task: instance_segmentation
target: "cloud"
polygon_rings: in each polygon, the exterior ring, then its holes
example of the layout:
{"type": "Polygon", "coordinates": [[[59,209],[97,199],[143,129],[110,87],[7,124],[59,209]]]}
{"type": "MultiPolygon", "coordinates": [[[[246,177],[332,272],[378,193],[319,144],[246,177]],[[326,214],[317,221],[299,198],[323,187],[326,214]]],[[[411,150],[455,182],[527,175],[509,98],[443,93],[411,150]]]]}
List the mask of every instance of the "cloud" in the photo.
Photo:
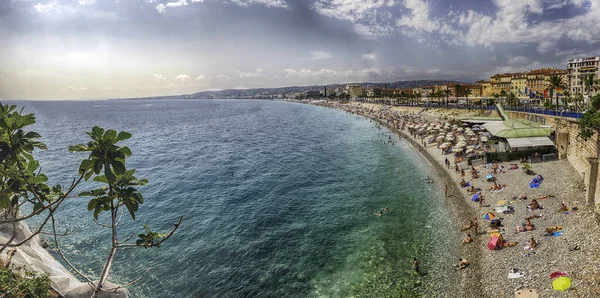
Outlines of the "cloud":
{"type": "Polygon", "coordinates": [[[396,5],[396,1],[374,0],[318,0],[313,4],[312,8],[317,12],[322,15],[340,20],[349,21],[354,24],[355,32],[367,38],[374,38],[390,34],[394,31],[393,22],[393,11],[391,8],[396,5]]]}
{"type": "Polygon", "coordinates": [[[186,81],[191,79],[188,75],[182,74],[181,74],[177,76],[176,75],[175,79],[181,81],[186,81]]]}
{"type": "Polygon", "coordinates": [[[244,78],[259,78],[264,77],[264,74],[263,74],[261,69],[257,69],[257,71],[255,72],[242,72],[238,71],[236,72],[239,77],[244,78]]]}
{"type": "Polygon", "coordinates": [[[89,5],[95,3],[96,0],[78,0],[78,3],[81,5],[89,5]]]}
{"type": "Polygon", "coordinates": [[[203,81],[207,79],[204,75],[198,75],[200,76],[196,77],[196,80],[199,81],[203,81]]]}
{"type": "Polygon", "coordinates": [[[42,13],[48,14],[52,12],[60,12],[61,10],[61,6],[59,5],[57,0],[53,0],[45,4],[37,3],[39,4],[34,5],[34,9],[39,12],[42,13]]]}
{"type": "Polygon", "coordinates": [[[309,58],[310,59],[315,60],[319,60],[328,59],[332,57],[331,54],[328,53],[321,50],[317,50],[313,51],[310,51],[311,55],[309,58]]]}
{"type": "Polygon", "coordinates": [[[529,59],[523,56],[513,56],[515,57],[510,57],[507,62],[508,64],[513,65],[522,65],[528,62],[529,59]]]}
{"type": "Polygon", "coordinates": [[[283,0],[231,0],[231,2],[236,4],[240,6],[246,7],[250,5],[251,4],[261,4],[267,7],[272,8],[287,8],[288,4],[283,0]]]}
{"type": "Polygon", "coordinates": [[[161,74],[153,74],[153,77],[154,81],[162,81],[167,79],[161,74]]]}
{"type": "Polygon", "coordinates": [[[166,7],[177,7],[186,6],[188,5],[188,1],[186,0],[179,0],[172,2],[168,2],[166,3],[166,7]]]}
{"type": "Polygon", "coordinates": [[[362,54],[361,57],[362,59],[367,60],[374,60],[378,57],[375,54],[371,53],[369,54],[362,54]]]}
{"type": "Polygon", "coordinates": [[[421,31],[429,32],[430,33],[439,28],[440,24],[436,21],[429,18],[429,3],[424,0],[404,0],[403,4],[407,9],[411,10],[411,14],[407,16],[404,16],[398,19],[396,24],[400,27],[412,28],[421,31]]]}
{"type": "Polygon", "coordinates": [[[162,13],[161,14],[165,12],[166,8],[167,7],[163,4],[161,3],[156,6],[156,11],[157,9],[158,13],[162,13]]]}
{"type": "Polygon", "coordinates": [[[223,74],[217,74],[215,78],[220,81],[230,81],[231,79],[231,77],[227,75],[223,74]]]}

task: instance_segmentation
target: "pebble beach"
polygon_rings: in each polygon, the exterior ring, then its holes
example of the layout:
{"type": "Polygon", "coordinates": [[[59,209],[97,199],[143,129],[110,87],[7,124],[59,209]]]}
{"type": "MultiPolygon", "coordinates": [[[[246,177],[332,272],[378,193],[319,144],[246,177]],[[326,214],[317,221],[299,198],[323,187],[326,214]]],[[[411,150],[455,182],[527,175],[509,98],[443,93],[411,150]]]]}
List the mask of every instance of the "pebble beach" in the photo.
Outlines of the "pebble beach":
{"type": "MultiPolygon", "coordinates": [[[[472,195],[467,193],[467,188],[460,187],[461,175],[455,172],[453,154],[445,154],[434,144],[424,146],[420,138],[412,137],[408,130],[402,130],[396,125],[386,122],[386,118],[381,116],[382,105],[353,103],[327,103],[320,101],[313,104],[339,109],[374,119],[387,126],[411,143],[437,171],[438,176],[433,179],[442,188],[447,186],[450,206],[462,221],[456,223],[456,229],[461,229],[474,218],[478,218],[479,230],[476,236],[472,228],[463,232],[465,237],[469,232],[475,241],[461,246],[463,239],[456,239],[456,244],[470,263],[469,267],[457,271],[462,280],[458,290],[464,297],[515,297],[516,293],[535,292],[541,297],[600,297],[600,250],[597,243],[600,230],[593,206],[586,206],[585,186],[581,177],[567,160],[560,160],[531,164],[534,175],[525,173],[520,162],[514,161],[497,164],[505,170],[495,175],[497,183],[506,186],[500,191],[489,190],[493,184],[484,178],[492,172],[490,166],[485,164],[474,167],[480,178],[473,179],[470,174],[471,168],[465,168],[465,181],[480,189],[484,199],[482,206],[470,199],[472,195]],[[514,246],[491,251],[487,246],[492,230],[488,221],[481,217],[486,212],[493,212],[497,219],[501,218],[502,226],[498,230],[507,242],[517,242],[514,246]],[[554,272],[564,272],[572,281],[571,287],[565,291],[554,290],[550,276],[554,272]],[[524,225],[526,217],[532,217],[531,222],[536,228],[532,231],[515,233],[516,228],[524,225]],[[544,236],[545,228],[551,226],[562,226],[562,236],[544,236]],[[531,188],[529,184],[538,173],[545,178],[538,188],[531,188]],[[526,206],[535,198],[544,209],[529,211],[526,206]],[[499,213],[495,209],[502,205],[511,205],[515,211],[507,214],[499,213]],[[539,246],[531,250],[525,248],[532,236],[539,246]],[[559,211],[563,202],[570,209],[576,207],[577,211],[569,212],[559,211]],[[509,279],[509,273],[518,272],[520,277],[509,279]],[[451,167],[444,166],[446,157],[451,163],[451,167]],[[512,164],[517,164],[517,169],[510,169],[512,164]]],[[[424,123],[455,116],[464,116],[467,112],[478,116],[479,111],[453,111],[449,109],[435,109],[421,114],[420,121],[424,123]]],[[[418,107],[393,107],[395,111],[418,113],[418,107]]],[[[440,290],[437,297],[451,297],[451,293],[440,290]]]]}

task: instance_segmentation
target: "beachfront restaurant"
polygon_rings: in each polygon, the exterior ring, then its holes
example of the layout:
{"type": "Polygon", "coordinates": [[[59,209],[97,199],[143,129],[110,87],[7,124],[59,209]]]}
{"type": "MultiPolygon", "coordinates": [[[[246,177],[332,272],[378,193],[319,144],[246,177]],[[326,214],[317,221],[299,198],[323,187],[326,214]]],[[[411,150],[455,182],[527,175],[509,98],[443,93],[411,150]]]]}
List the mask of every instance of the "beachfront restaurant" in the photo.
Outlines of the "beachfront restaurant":
{"type": "Polygon", "coordinates": [[[530,159],[533,154],[541,159],[542,155],[548,160],[556,158],[556,147],[553,141],[554,135],[554,131],[552,127],[542,125],[525,120],[519,119],[511,119],[507,118],[503,121],[489,122],[483,125],[486,130],[490,133],[495,141],[493,146],[499,159],[513,160],[525,157],[530,159]]]}

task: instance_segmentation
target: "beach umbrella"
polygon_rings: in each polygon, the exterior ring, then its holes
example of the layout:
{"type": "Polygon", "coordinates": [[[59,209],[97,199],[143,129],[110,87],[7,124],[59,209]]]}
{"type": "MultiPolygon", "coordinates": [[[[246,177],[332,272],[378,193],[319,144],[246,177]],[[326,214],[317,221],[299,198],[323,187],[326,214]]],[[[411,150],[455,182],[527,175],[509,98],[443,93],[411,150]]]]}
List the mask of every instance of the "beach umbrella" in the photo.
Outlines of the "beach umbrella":
{"type": "Polygon", "coordinates": [[[468,154],[474,152],[474,149],[467,149],[466,152],[468,154]]]}
{"type": "Polygon", "coordinates": [[[489,137],[493,136],[490,134],[492,133],[486,132],[482,133],[482,136],[489,137]]]}
{"type": "Polygon", "coordinates": [[[486,180],[489,180],[494,178],[494,175],[493,174],[489,174],[486,176],[486,180]]]}
{"type": "Polygon", "coordinates": [[[488,140],[488,137],[484,136],[483,135],[480,139],[480,141],[485,142],[489,141],[488,140]]]}
{"type": "Polygon", "coordinates": [[[557,271],[550,274],[550,278],[553,279],[559,277],[567,276],[566,272],[557,271]]]}
{"type": "Polygon", "coordinates": [[[482,215],[482,217],[483,219],[488,220],[492,220],[496,217],[494,213],[490,212],[487,212],[482,215]]]}
{"type": "Polygon", "coordinates": [[[555,279],[552,283],[553,289],[555,290],[562,291],[566,290],[571,286],[571,282],[570,278],[566,277],[567,276],[563,276],[555,279]]]}
{"type": "Polygon", "coordinates": [[[479,127],[475,127],[471,130],[474,131],[480,131],[483,130],[479,127]]]}
{"type": "Polygon", "coordinates": [[[495,235],[491,237],[488,243],[488,247],[490,250],[494,250],[498,245],[499,243],[498,239],[499,240],[498,236],[495,235]]]}

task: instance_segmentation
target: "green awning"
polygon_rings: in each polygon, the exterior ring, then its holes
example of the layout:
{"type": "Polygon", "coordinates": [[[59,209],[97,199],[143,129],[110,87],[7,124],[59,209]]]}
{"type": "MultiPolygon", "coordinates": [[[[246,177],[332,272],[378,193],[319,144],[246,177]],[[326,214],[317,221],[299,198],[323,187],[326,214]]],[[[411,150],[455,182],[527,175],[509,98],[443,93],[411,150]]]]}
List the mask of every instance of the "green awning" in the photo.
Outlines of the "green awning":
{"type": "Polygon", "coordinates": [[[503,130],[495,134],[496,137],[507,138],[516,138],[543,137],[547,137],[551,135],[554,129],[541,127],[537,127],[535,128],[512,128],[503,130]]]}

